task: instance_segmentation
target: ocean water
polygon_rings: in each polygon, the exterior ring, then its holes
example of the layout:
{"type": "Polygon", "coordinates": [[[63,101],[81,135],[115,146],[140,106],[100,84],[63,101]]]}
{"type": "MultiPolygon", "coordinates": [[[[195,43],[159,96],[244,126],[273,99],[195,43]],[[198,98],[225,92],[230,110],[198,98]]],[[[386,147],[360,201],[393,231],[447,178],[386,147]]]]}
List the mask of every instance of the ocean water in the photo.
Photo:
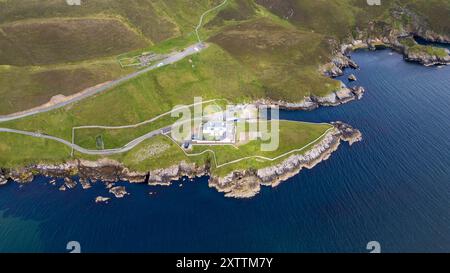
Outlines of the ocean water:
{"type": "Polygon", "coordinates": [[[450,43],[444,43],[434,42],[430,42],[420,37],[416,37],[418,36],[414,37],[415,41],[419,44],[424,45],[431,45],[437,47],[445,48],[450,49],[450,43]]]}
{"type": "Polygon", "coordinates": [[[379,241],[382,252],[450,252],[450,67],[424,67],[403,61],[401,56],[388,50],[374,52],[360,51],[353,54],[353,58],[360,64],[361,70],[348,70],[345,74],[354,73],[358,79],[357,84],[365,86],[367,91],[363,99],[337,107],[323,108],[310,112],[281,112],[281,118],[317,122],[344,121],[363,131],[364,140],[350,147],[346,143],[327,160],[311,170],[304,170],[275,189],[265,188],[254,199],[242,200],[229,199],[207,186],[207,177],[189,181],[179,181],[170,187],[150,187],[146,185],[128,185],[127,189],[132,194],[122,199],[112,199],[109,204],[95,204],[94,199],[97,195],[106,195],[107,191],[100,183],[88,190],[79,188],[61,193],[42,176],[32,183],[21,187],[12,183],[0,188],[0,252],[67,252],[66,245],[68,241],[79,241],[82,252],[366,252],[366,246],[369,241],[379,241]],[[150,196],[148,191],[155,191],[156,195],[150,196]]]}

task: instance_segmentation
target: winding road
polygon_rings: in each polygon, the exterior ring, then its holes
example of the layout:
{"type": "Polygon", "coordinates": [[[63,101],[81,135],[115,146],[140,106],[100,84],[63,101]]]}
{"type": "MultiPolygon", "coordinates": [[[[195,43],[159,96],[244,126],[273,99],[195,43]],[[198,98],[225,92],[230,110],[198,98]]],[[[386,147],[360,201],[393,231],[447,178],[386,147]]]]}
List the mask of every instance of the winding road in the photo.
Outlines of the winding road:
{"type": "MultiPolygon", "coordinates": [[[[102,92],[137,77],[150,71],[180,61],[186,57],[197,53],[206,48],[206,44],[201,41],[198,32],[202,25],[204,17],[209,13],[227,4],[228,0],[224,0],[221,4],[203,13],[200,18],[199,23],[195,30],[199,42],[186,48],[182,51],[172,53],[166,58],[162,60],[157,64],[148,67],[102,85],[96,86],[89,88],[79,95],[64,101],[48,106],[39,107],[18,113],[8,115],[0,116],[0,122],[11,121],[43,113],[57,109],[79,101],[102,92]]],[[[129,151],[145,140],[161,134],[168,134],[172,130],[172,125],[149,132],[131,141],[124,146],[116,149],[94,150],[86,149],[64,139],[42,133],[6,128],[0,128],[0,132],[18,134],[43,139],[49,139],[63,144],[81,153],[91,155],[108,155],[117,154],[129,151]]],[[[135,127],[151,121],[152,120],[137,124],[123,127],[135,127]]],[[[84,126],[87,128],[90,126],[84,126]]]]}
{"type": "Polygon", "coordinates": [[[187,120],[178,121],[173,124],[150,132],[139,137],[134,139],[122,147],[114,149],[94,150],[84,148],[74,143],[72,143],[64,139],[57,137],[41,133],[7,128],[0,128],[0,133],[10,133],[22,135],[29,136],[42,139],[47,139],[55,141],[63,144],[69,147],[78,152],[89,155],[103,155],[103,156],[123,153],[131,150],[144,141],[158,135],[167,134],[171,132],[174,126],[178,126],[184,123],[196,121],[211,116],[209,115],[187,120]]]}
{"type": "Polygon", "coordinates": [[[204,12],[200,17],[199,22],[195,29],[195,33],[199,42],[184,49],[183,51],[170,53],[168,57],[162,60],[156,64],[130,74],[118,79],[109,82],[102,85],[96,86],[89,88],[79,95],[64,101],[48,106],[37,107],[32,109],[17,113],[12,113],[14,114],[0,116],[0,122],[10,121],[54,110],[95,95],[143,74],[155,69],[177,62],[186,57],[197,53],[206,48],[206,44],[202,42],[199,35],[199,31],[202,26],[204,18],[207,14],[222,7],[228,3],[228,0],[224,0],[222,3],[204,12]]]}
{"type": "Polygon", "coordinates": [[[91,87],[81,94],[68,100],[46,107],[32,109],[27,111],[22,112],[4,116],[0,116],[0,122],[3,122],[15,120],[34,115],[46,112],[60,108],[79,101],[107,90],[113,87],[123,83],[127,81],[137,77],[150,71],[179,61],[186,57],[197,53],[206,48],[206,45],[202,43],[197,43],[188,47],[182,51],[173,53],[165,59],[160,61],[158,64],[153,65],[141,70],[137,71],[118,79],[112,81],[100,86],[91,87]]]}
{"type": "Polygon", "coordinates": [[[199,30],[201,27],[203,23],[204,17],[209,13],[222,7],[227,4],[228,0],[224,0],[224,2],[223,2],[217,6],[210,9],[203,13],[200,17],[199,23],[195,29],[195,32],[199,43],[202,43],[201,39],[199,35],[199,30]]]}
{"type": "Polygon", "coordinates": [[[43,139],[47,139],[59,142],[81,153],[91,155],[110,155],[117,154],[129,151],[145,140],[153,137],[157,135],[169,133],[171,130],[171,125],[157,130],[152,131],[146,134],[131,141],[121,148],[116,149],[94,150],[86,149],[79,146],[61,138],[56,137],[40,133],[18,130],[6,128],[0,128],[0,132],[7,133],[11,133],[23,135],[43,139]]]}

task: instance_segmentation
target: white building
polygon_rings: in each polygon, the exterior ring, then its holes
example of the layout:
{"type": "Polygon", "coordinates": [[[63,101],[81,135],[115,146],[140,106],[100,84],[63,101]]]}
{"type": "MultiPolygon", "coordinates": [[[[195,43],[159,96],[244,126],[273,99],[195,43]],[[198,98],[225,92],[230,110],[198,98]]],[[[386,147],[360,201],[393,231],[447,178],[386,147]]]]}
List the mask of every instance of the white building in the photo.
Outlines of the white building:
{"type": "Polygon", "coordinates": [[[202,130],[203,135],[204,139],[214,141],[221,141],[225,139],[226,137],[227,131],[227,127],[225,122],[215,121],[209,121],[204,124],[202,130]]]}

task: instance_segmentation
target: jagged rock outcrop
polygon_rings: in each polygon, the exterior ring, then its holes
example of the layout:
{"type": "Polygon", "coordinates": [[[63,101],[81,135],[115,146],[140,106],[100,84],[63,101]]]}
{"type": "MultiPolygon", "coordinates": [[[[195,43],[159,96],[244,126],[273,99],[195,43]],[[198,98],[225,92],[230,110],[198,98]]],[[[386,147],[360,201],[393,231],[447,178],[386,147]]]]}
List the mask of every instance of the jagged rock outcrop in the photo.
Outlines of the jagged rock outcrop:
{"type": "Polygon", "coordinates": [[[327,159],[338,147],[341,141],[349,142],[350,145],[362,139],[362,135],[360,131],[342,122],[335,122],[333,130],[326,134],[321,141],[313,146],[310,150],[303,154],[293,154],[279,164],[261,169],[257,170],[247,170],[235,171],[224,177],[212,177],[209,182],[209,186],[215,188],[219,191],[225,193],[225,197],[246,198],[255,196],[260,190],[262,185],[275,187],[281,182],[286,180],[300,172],[302,168],[306,168],[310,169],[320,162],[327,159]]]}
{"type": "Polygon", "coordinates": [[[71,189],[75,188],[77,184],[76,181],[69,177],[65,177],[64,180],[64,185],[67,189],[71,189]]]}
{"type": "Polygon", "coordinates": [[[15,181],[19,181],[19,183],[24,184],[31,183],[34,177],[33,172],[28,168],[24,167],[22,168],[14,169],[5,174],[5,178],[10,179],[15,181]]]}
{"type": "Polygon", "coordinates": [[[111,199],[107,197],[97,196],[95,200],[95,203],[109,203],[107,202],[111,199]]]}
{"type": "Polygon", "coordinates": [[[125,186],[115,186],[117,187],[113,187],[108,191],[111,193],[117,198],[123,198],[124,196],[129,194],[126,190],[125,186]]]}
{"type": "Polygon", "coordinates": [[[332,59],[331,62],[321,67],[322,74],[333,78],[341,76],[345,73],[342,71],[346,68],[350,68],[357,69],[359,68],[358,64],[345,55],[346,54],[347,54],[344,49],[343,51],[339,52],[338,51],[332,59]]]}
{"type": "Polygon", "coordinates": [[[337,106],[346,103],[350,101],[357,100],[361,99],[365,91],[363,87],[359,86],[351,88],[347,88],[343,83],[341,89],[333,92],[324,97],[314,96],[305,97],[303,101],[297,102],[296,103],[290,102],[270,100],[271,99],[258,100],[255,104],[269,105],[273,105],[277,106],[282,109],[293,110],[299,110],[310,111],[322,106],[337,106]]]}
{"type": "Polygon", "coordinates": [[[79,181],[83,189],[86,189],[84,190],[91,188],[92,186],[89,179],[82,178],[80,177],[79,181]]]}
{"type": "Polygon", "coordinates": [[[450,64],[450,51],[446,49],[445,50],[448,56],[444,56],[432,55],[425,51],[413,51],[406,48],[404,54],[405,60],[415,62],[421,63],[421,64],[426,66],[441,65],[445,65],[450,64]]]}
{"type": "Polygon", "coordinates": [[[155,170],[149,172],[148,177],[148,185],[170,185],[171,181],[176,180],[184,176],[192,177],[201,176],[207,173],[207,166],[195,166],[197,165],[192,163],[190,164],[183,161],[181,163],[167,168],[163,168],[155,170]]]}
{"type": "Polygon", "coordinates": [[[4,175],[0,174],[0,186],[5,185],[8,183],[8,180],[4,175]]]}
{"type": "Polygon", "coordinates": [[[9,179],[22,183],[28,183],[33,180],[34,174],[38,174],[53,178],[51,184],[56,186],[56,178],[63,178],[65,183],[58,188],[62,191],[74,188],[78,183],[70,177],[74,176],[78,176],[83,189],[87,189],[91,187],[91,181],[101,181],[106,185],[107,189],[112,189],[116,181],[127,181],[131,183],[147,183],[150,185],[170,185],[171,181],[177,180],[183,176],[187,176],[191,178],[204,175],[208,173],[208,166],[199,166],[184,161],[167,168],[163,168],[147,172],[139,172],[131,171],[120,163],[116,161],[107,159],[102,159],[97,161],[75,160],[59,164],[37,164],[22,168],[3,171],[0,177],[0,183],[9,179]]]}

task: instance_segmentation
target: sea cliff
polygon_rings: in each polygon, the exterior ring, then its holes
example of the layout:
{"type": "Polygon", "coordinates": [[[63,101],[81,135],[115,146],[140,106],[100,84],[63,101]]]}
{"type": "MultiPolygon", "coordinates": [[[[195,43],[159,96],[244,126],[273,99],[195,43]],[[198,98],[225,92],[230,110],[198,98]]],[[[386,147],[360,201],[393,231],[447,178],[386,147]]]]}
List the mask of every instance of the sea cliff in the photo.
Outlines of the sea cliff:
{"type": "Polygon", "coordinates": [[[328,133],[316,144],[304,154],[294,154],[277,164],[258,170],[237,170],[224,177],[216,177],[210,170],[210,166],[190,163],[183,161],[166,168],[162,168],[145,172],[136,172],[129,169],[119,162],[108,159],[102,159],[98,161],[74,160],[59,164],[36,164],[16,169],[0,169],[0,186],[10,181],[15,181],[22,184],[30,183],[37,174],[52,178],[50,185],[54,182],[56,178],[64,178],[64,183],[59,189],[63,191],[72,189],[78,185],[74,177],[79,177],[78,181],[84,189],[90,188],[92,183],[104,183],[106,188],[118,198],[124,197],[127,193],[125,188],[115,186],[114,183],[121,181],[127,181],[131,183],[146,183],[151,186],[160,185],[170,185],[174,181],[186,176],[191,178],[209,175],[209,186],[216,188],[219,192],[224,192],[226,197],[247,198],[252,197],[258,193],[262,185],[273,187],[296,174],[303,168],[312,168],[321,161],[327,159],[338,147],[341,141],[346,141],[351,144],[361,140],[361,133],[347,124],[335,121],[333,130],[328,133]]]}

